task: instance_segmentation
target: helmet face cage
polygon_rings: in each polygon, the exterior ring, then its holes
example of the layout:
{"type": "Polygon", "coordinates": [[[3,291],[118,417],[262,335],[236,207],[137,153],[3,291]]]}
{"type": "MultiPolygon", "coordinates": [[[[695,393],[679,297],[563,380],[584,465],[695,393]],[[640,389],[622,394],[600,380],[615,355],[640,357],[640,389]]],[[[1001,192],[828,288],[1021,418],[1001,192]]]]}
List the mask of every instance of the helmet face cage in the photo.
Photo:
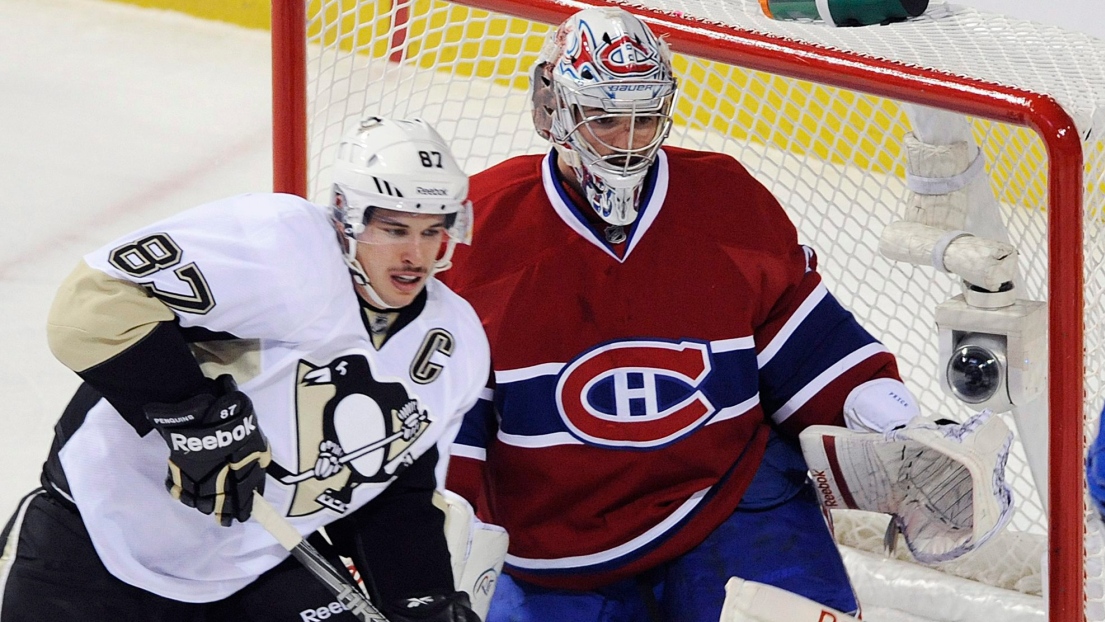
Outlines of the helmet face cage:
{"type": "MultiPolygon", "coordinates": [[[[655,159],[657,152],[670,131],[673,93],[653,99],[619,102],[605,99],[605,103],[622,105],[605,108],[588,106],[586,102],[596,100],[585,93],[607,87],[596,85],[573,88],[558,82],[553,88],[557,104],[557,121],[554,125],[563,142],[569,144],[589,167],[611,175],[629,177],[647,170],[655,159]]],[[[637,82],[624,86],[661,89],[663,85],[637,82]]]]}
{"type": "Polygon", "coordinates": [[[636,219],[638,202],[644,179],[671,127],[676,85],[667,46],[633,15],[623,10],[591,8],[581,11],[564,22],[557,30],[543,55],[549,67],[541,77],[535,72],[535,105],[538,101],[538,78],[547,78],[552,95],[548,138],[563,149],[575,152],[568,159],[591,205],[604,220],[616,225],[628,225],[636,219]]]}

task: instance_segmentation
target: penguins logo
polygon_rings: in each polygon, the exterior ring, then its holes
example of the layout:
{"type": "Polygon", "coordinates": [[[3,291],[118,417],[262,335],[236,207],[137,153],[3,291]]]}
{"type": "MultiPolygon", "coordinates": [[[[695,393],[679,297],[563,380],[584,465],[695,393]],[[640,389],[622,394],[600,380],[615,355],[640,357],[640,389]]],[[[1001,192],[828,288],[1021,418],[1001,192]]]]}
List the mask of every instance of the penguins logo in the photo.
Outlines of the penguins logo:
{"type": "Polygon", "coordinates": [[[388,482],[415,460],[409,449],[430,424],[429,414],[401,383],[377,381],[366,357],[362,355],[346,355],[322,367],[300,360],[296,399],[298,431],[299,472],[279,477],[284,484],[297,484],[289,516],[308,515],[326,507],[341,513],[347,511],[353,490],[359,483],[388,482]]]}

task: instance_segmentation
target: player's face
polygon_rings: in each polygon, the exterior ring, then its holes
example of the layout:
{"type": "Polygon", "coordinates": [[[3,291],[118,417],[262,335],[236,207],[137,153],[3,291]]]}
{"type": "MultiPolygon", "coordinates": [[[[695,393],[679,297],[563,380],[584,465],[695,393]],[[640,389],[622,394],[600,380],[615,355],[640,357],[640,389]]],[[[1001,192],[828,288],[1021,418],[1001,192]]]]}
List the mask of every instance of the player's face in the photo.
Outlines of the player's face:
{"type": "Polygon", "coordinates": [[[600,108],[582,107],[580,111],[581,133],[599,156],[606,156],[625,151],[644,149],[654,140],[661,125],[661,116],[648,114],[628,115],[608,115],[600,108]]]}
{"type": "Polygon", "coordinates": [[[442,254],[447,237],[445,215],[413,214],[382,209],[378,209],[357,239],[356,259],[366,274],[372,287],[386,304],[397,308],[409,305],[422,290],[436,260],[442,254]]]}

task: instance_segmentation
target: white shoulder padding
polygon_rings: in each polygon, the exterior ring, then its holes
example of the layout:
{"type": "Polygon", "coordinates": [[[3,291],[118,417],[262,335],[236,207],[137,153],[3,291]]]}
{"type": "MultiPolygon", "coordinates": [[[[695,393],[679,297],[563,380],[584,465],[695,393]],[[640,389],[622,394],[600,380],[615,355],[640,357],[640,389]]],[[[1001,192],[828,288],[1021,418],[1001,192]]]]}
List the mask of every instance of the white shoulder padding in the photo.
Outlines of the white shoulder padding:
{"type": "Polygon", "coordinates": [[[734,577],[729,580],[725,586],[726,594],[719,622],[846,622],[851,621],[858,622],[857,618],[824,606],[800,595],[779,588],[734,577]]]}
{"type": "Polygon", "coordinates": [[[471,506],[463,497],[447,490],[437,492],[445,513],[445,532],[451,559],[455,589],[466,592],[470,597],[472,608],[482,619],[486,618],[492,596],[507,553],[508,537],[506,530],[499,526],[481,522],[477,519],[471,506]]]}

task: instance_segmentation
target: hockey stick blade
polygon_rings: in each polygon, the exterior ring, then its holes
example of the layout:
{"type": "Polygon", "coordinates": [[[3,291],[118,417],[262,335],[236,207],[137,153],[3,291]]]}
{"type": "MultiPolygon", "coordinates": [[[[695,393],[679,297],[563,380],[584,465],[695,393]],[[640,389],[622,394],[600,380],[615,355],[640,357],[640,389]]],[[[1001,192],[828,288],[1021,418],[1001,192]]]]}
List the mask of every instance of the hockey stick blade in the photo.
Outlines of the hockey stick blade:
{"type": "Polygon", "coordinates": [[[366,598],[357,586],[341,573],[298,533],[296,529],[282,516],[258,493],[254,491],[252,517],[260,524],[313,575],[334,594],[343,607],[359,619],[368,622],[388,622],[387,618],[366,598]]]}

